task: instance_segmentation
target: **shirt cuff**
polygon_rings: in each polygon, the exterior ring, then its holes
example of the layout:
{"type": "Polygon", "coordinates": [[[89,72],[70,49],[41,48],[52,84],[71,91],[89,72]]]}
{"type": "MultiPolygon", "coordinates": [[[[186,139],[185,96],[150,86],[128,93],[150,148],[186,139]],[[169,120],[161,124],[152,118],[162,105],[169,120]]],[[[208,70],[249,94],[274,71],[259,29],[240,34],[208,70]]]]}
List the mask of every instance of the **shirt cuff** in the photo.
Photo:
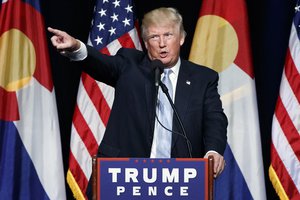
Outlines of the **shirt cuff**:
{"type": "Polygon", "coordinates": [[[84,60],[87,56],[88,55],[87,48],[85,44],[79,40],[78,40],[80,43],[80,48],[74,51],[70,52],[66,51],[62,53],[63,55],[67,57],[72,61],[80,61],[84,60]]]}
{"type": "Polygon", "coordinates": [[[213,150],[209,150],[205,155],[204,157],[208,157],[206,156],[210,153],[215,153],[221,155],[219,153],[213,150]]]}

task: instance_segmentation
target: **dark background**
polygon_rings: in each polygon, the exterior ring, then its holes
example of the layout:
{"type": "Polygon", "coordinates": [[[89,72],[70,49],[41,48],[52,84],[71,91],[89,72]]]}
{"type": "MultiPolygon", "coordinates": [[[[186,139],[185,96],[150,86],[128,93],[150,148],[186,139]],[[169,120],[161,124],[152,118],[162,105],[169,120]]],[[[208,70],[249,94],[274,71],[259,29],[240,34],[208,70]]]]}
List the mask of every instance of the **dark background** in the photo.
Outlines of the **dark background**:
{"type": "MultiPolygon", "coordinates": [[[[248,9],[250,33],[256,84],[263,154],[267,195],[268,199],[278,199],[268,178],[268,169],[270,162],[269,152],[271,136],[271,128],[272,118],[279,88],[282,70],[284,65],[285,55],[288,45],[288,40],[296,1],[292,0],[247,0],[248,9]]],[[[75,104],[80,74],[79,64],[61,56],[49,45],[50,55],[58,108],[60,125],[65,172],[68,167],[69,146],[73,109],[75,104]]],[[[46,25],[63,30],[75,37],[83,41],[87,41],[88,34],[95,0],[50,0],[41,2],[46,25]]],[[[198,0],[181,1],[179,0],[135,0],[137,17],[140,19],[145,12],[157,7],[163,6],[170,7],[176,7],[183,16],[187,37],[185,43],[182,48],[181,54],[182,58],[187,59],[189,54],[191,44],[202,1],[198,0]]],[[[67,185],[67,191],[68,199],[72,199],[72,195],[67,185]]],[[[52,35],[48,34],[48,40],[52,35]]]]}

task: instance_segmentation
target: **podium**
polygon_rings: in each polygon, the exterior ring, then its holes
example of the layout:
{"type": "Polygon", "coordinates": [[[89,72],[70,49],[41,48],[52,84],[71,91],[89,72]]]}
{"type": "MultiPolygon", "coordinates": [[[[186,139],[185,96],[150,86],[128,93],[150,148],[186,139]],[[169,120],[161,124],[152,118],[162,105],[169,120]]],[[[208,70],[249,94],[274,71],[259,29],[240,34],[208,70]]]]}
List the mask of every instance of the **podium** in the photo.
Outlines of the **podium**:
{"type": "Polygon", "coordinates": [[[213,200],[213,167],[214,161],[212,155],[207,159],[194,158],[162,159],[140,158],[101,158],[93,157],[92,174],[92,182],[93,200],[132,199],[181,199],[194,199],[203,200],[201,199],[213,200]]]}

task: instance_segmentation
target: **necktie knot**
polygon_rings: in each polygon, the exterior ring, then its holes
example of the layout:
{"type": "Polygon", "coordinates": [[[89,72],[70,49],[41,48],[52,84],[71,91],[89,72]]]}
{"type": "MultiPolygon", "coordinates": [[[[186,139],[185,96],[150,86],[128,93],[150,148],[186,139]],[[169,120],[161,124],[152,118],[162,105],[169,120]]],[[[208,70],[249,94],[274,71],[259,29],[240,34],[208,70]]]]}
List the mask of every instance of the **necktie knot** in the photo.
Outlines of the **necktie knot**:
{"type": "Polygon", "coordinates": [[[164,75],[164,77],[166,78],[170,78],[169,77],[172,72],[172,70],[170,69],[164,69],[164,73],[163,71],[164,75]]]}

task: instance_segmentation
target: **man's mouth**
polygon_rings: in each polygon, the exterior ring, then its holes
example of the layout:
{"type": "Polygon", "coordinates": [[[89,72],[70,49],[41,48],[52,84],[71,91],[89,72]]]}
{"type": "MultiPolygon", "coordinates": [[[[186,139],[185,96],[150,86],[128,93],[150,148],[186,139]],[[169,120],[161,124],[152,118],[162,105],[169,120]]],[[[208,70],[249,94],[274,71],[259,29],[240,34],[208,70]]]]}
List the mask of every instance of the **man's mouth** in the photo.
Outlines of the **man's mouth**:
{"type": "Polygon", "coordinates": [[[159,52],[161,53],[159,54],[161,58],[163,58],[167,57],[168,53],[167,51],[161,51],[163,52],[159,52]]]}

